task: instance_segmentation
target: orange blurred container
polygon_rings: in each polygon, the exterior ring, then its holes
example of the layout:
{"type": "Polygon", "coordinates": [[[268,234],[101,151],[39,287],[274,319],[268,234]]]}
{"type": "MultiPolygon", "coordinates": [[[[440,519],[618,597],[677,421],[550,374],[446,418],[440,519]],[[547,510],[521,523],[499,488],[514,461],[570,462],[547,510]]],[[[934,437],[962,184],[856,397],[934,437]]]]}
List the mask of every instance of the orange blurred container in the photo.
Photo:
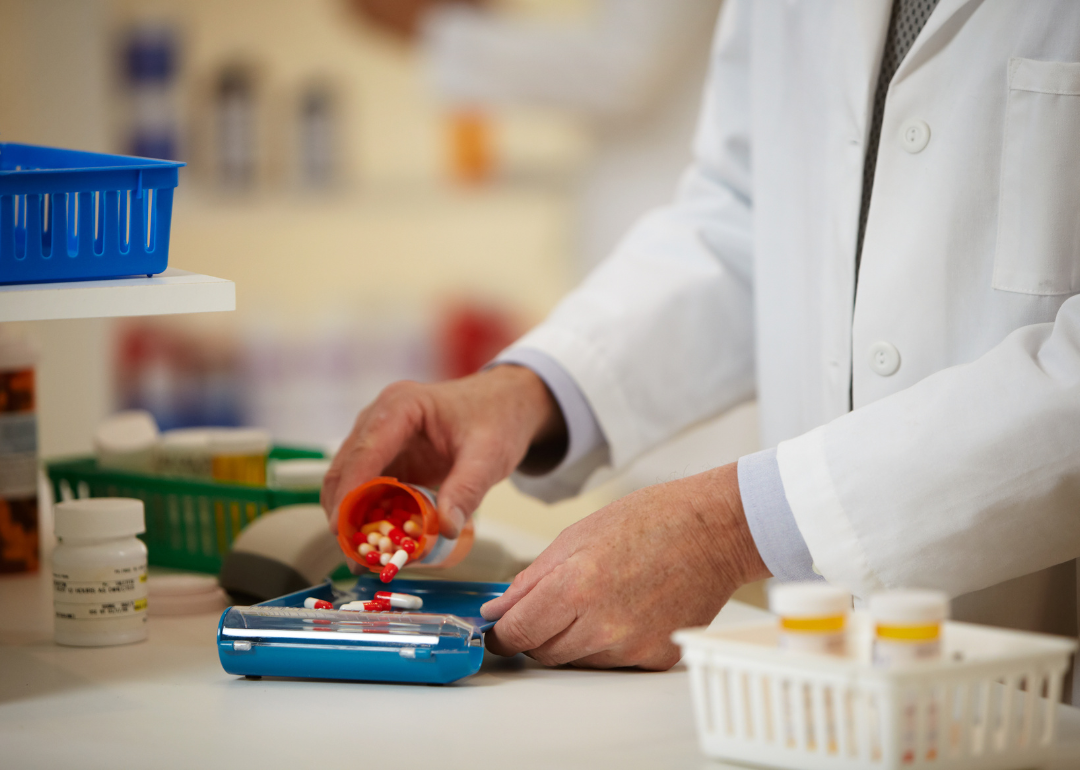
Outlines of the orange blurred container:
{"type": "Polygon", "coordinates": [[[458,538],[450,539],[441,535],[434,491],[422,487],[405,483],[391,477],[377,477],[354,489],[345,497],[339,507],[338,542],[344,554],[350,559],[376,573],[382,572],[382,566],[368,566],[353,541],[355,535],[364,525],[385,519],[392,511],[402,510],[411,515],[419,515],[422,519],[422,533],[417,537],[418,547],[404,568],[452,567],[459,563],[471,549],[475,537],[472,521],[467,522],[458,538]]]}
{"type": "Polygon", "coordinates": [[[492,176],[494,168],[493,138],[490,123],[485,114],[477,110],[462,110],[450,116],[449,124],[451,169],[453,177],[458,181],[468,184],[478,184],[489,180],[492,176]]]}

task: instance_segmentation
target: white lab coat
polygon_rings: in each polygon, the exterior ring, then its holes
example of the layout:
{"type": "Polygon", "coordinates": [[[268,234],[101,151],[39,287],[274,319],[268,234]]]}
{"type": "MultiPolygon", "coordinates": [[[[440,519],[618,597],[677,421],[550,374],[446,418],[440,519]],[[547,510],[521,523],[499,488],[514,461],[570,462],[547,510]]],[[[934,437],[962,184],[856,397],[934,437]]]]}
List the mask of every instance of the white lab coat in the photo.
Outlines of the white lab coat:
{"type": "Polygon", "coordinates": [[[642,219],[616,252],[519,343],[557,357],[580,385],[599,419],[617,467],[680,430],[758,394],[763,445],[776,445],[785,492],[817,567],[825,577],[861,596],[887,586],[934,586],[958,596],[1080,556],[1080,297],[1080,131],[1080,3],[1048,0],[941,0],[893,78],[887,99],[857,293],[855,257],[864,158],[879,63],[889,19],[890,0],[728,0],[719,25],[692,165],[673,204],[642,219]],[[870,349],[882,341],[900,356],[894,373],[871,359],[870,349]],[[912,120],[924,121],[930,139],[921,150],[901,134],[912,120]]]}

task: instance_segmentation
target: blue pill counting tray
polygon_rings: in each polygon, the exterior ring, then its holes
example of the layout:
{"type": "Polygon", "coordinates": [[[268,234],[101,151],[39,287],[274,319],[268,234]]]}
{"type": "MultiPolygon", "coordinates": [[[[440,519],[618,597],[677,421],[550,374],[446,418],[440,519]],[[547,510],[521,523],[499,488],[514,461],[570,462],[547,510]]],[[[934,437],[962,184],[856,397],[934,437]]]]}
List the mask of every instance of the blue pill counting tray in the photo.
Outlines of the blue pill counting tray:
{"type": "Polygon", "coordinates": [[[219,658],[225,671],[234,675],[408,683],[446,684],[478,672],[484,655],[483,634],[495,624],[480,618],[479,606],[503,593],[510,584],[399,579],[385,585],[375,576],[363,575],[349,592],[336,590],[329,582],[253,606],[228,608],[222,616],[217,635],[219,658]],[[304,609],[304,600],[310,597],[332,602],[336,608],[350,601],[371,600],[376,592],[385,590],[420,596],[424,602],[422,610],[413,612],[364,612],[304,609]]]}

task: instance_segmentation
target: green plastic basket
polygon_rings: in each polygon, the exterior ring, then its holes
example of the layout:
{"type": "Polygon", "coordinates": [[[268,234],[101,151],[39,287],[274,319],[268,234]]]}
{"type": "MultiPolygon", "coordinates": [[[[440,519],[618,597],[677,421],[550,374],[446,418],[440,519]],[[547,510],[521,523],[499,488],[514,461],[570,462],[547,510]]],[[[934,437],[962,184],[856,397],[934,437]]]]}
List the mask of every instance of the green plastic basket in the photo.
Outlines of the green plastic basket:
{"type": "MultiPolygon", "coordinates": [[[[295,491],[99,469],[95,458],[91,456],[58,460],[46,463],[55,500],[88,497],[129,497],[143,500],[146,508],[146,532],[141,537],[147,545],[149,564],[217,574],[220,570],[224,556],[243,527],[268,511],[286,505],[319,502],[318,491],[295,491]]],[[[286,447],[275,447],[270,454],[270,459],[322,458],[322,452],[286,447]]]]}

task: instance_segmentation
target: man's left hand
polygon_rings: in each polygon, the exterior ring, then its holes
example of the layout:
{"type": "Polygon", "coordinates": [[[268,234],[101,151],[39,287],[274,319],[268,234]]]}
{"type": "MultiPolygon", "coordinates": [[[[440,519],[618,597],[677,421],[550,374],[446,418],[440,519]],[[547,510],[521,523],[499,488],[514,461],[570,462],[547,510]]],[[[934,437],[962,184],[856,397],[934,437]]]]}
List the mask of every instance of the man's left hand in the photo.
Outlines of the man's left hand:
{"type": "Polygon", "coordinates": [[[770,576],[749,533],[739,494],[736,465],[730,464],[701,474],[645,488],[616,501],[566,529],[536,561],[517,576],[504,595],[485,604],[481,611],[486,620],[499,619],[487,638],[488,649],[505,656],[523,652],[546,665],[570,664],[597,668],[632,666],[663,671],[678,662],[680,653],[669,637],[675,629],[709,624],[740,585],[770,576]]]}

